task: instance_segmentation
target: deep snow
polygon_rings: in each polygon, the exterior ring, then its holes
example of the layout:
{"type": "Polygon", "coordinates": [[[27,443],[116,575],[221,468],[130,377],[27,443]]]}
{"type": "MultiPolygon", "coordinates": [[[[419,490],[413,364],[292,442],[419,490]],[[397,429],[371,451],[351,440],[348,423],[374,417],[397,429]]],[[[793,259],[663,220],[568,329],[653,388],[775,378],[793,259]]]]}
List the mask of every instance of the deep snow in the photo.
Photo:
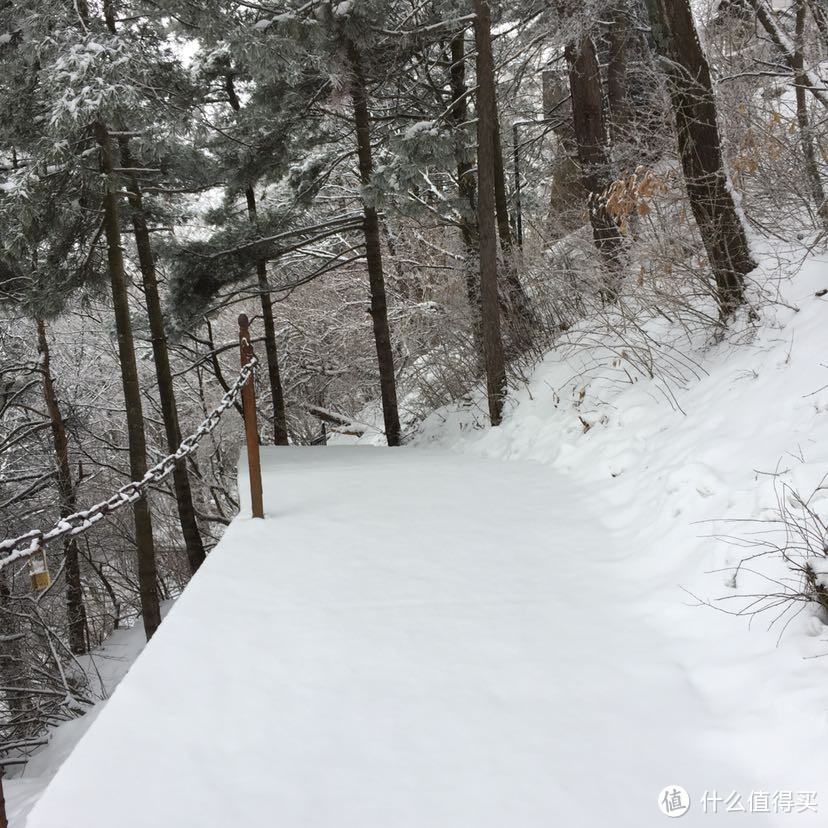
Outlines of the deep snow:
{"type": "MultiPolygon", "coordinates": [[[[498,462],[439,451],[331,448],[272,450],[265,452],[266,521],[237,518],[28,818],[27,828],[98,828],[144,826],[411,826],[639,826],[661,824],[657,795],[666,785],[681,784],[697,800],[703,791],[760,790],[813,790],[827,769],[823,755],[786,761],[802,745],[796,732],[780,745],[773,720],[753,702],[759,688],[743,686],[743,709],[716,709],[688,667],[688,630],[705,615],[679,603],[672,626],[655,612],[651,594],[663,581],[663,573],[636,562],[637,550],[607,528],[588,489],[539,464],[498,462]],[[744,739],[772,740],[777,754],[764,764],[750,762],[744,739]]],[[[748,680],[738,649],[746,634],[734,623],[734,660],[718,667],[724,684],[748,680]]],[[[708,820],[695,801],[684,825],[708,820]]],[[[755,824],[776,824],[782,818],[755,814],[755,824]]]]}
{"type": "MultiPolygon", "coordinates": [[[[741,325],[720,343],[653,325],[648,332],[659,359],[680,350],[688,360],[683,383],[638,375],[613,342],[553,351],[512,399],[502,427],[480,428],[483,408],[476,399],[437,412],[422,425],[410,449],[382,450],[365,447],[275,450],[265,453],[266,522],[237,519],[33,811],[26,828],[124,826],[434,826],[655,826],[665,824],[656,802],[662,788],[680,784],[693,798],[682,826],[743,820],[723,803],[702,810],[705,791],[746,809],[768,801],[769,814],[751,813],[750,825],[824,824],[828,810],[827,629],[809,607],[770,626],[773,614],[751,620],[698,605],[697,598],[735,612],[787,571],[777,559],[760,559],[734,577],[733,568],[750,550],[726,543],[719,535],[746,537],[758,527],[740,521],[771,518],[786,485],[810,496],[828,470],[828,362],[825,358],[828,259],[812,256],[794,281],[781,284],[783,304],[762,309],[760,322],[741,325]],[[808,793],[815,793],[817,813],[799,812],[808,793]]],[[[828,517],[828,491],[818,490],[810,502],[828,517]]]]}

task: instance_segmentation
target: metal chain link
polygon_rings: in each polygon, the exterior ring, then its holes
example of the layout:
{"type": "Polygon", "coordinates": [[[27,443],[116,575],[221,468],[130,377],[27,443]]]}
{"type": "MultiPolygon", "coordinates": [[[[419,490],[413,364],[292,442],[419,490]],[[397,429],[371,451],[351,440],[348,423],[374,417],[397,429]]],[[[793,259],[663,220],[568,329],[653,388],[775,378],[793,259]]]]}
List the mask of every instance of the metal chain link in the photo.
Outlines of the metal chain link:
{"type": "Polygon", "coordinates": [[[228,389],[218,406],[205,418],[194,433],[183,440],[175,452],[167,456],[147,471],[140,481],[133,481],[121,487],[109,498],[85,510],[80,511],[61,519],[48,531],[32,530],[20,536],[0,542],[0,554],[9,553],[0,559],[0,570],[14,562],[35,555],[46,543],[65,536],[74,536],[85,532],[100,520],[115,511],[141,498],[151,484],[159,483],[171,474],[178,461],[193,453],[201,440],[215,429],[221,417],[235,402],[242,387],[253,374],[259,361],[254,355],[250,360],[243,366],[233,386],[228,389]]]}

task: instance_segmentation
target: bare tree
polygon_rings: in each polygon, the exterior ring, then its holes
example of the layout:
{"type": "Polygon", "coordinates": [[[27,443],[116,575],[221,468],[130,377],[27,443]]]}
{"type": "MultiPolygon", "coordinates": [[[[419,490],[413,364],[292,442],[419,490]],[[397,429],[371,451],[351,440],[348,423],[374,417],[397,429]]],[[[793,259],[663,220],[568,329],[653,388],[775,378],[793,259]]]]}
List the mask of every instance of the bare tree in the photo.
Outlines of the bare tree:
{"type": "MultiPolygon", "coordinates": [[[[56,392],[51,370],[50,350],[44,321],[39,318],[36,322],[44,399],[49,417],[56,464],[56,480],[58,492],[60,517],[64,518],[76,511],[75,485],[70,466],[67,434],[56,392]]],[[[68,536],[64,539],[64,553],[69,646],[74,655],[88,652],[88,642],[86,632],[86,611],[83,599],[78,543],[76,537],[68,536]]]]}
{"type": "MultiPolygon", "coordinates": [[[[764,28],[788,65],[793,72],[804,78],[803,88],[812,94],[824,107],[828,108],[828,90],[818,75],[805,69],[803,65],[797,67],[796,47],[787,34],[777,21],[772,10],[768,6],[765,0],[747,0],[755,10],[757,18],[764,28]]],[[[818,6],[813,6],[812,11],[816,8],[815,14],[819,20],[822,9],[818,6]]]]}

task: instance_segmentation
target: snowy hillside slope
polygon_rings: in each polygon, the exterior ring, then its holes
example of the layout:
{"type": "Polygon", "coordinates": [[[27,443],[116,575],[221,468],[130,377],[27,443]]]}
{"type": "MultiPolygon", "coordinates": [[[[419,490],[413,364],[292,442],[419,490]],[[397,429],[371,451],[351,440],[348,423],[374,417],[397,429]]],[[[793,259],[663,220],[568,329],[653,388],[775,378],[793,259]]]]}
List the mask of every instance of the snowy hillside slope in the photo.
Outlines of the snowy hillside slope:
{"type": "MultiPolygon", "coordinates": [[[[659,341],[678,347],[699,376],[665,394],[665,382],[624,371],[614,350],[562,348],[549,354],[526,387],[513,395],[510,412],[498,429],[479,428],[483,405],[474,400],[436,412],[422,426],[414,442],[492,458],[542,462],[580,487],[609,530],[608,543],[623,537],[627,574],[641,586],[640,609],[672,634],[677,646],[674,655],[711,712],[734,724],[723,728],[717,739],[742,753],[747,766],[792,785],[816,765],[825,770],[824,744],[828,712],[828,629],[810,604],[762,599],[769,594],[791,595],[802,587],[800,580],[777,555],[757,557],[757,542],[784,545],[784,531],[775,522],[781,501],[792,514],[801,516],[800,495],[824,522],[828,513],[828,360],[826,356],[828,313],[828,255],[807,255],[800,249],[785,253],[793,277],[763,287],[779,291],[779,304],[761,309],[761,318],[713,344],[708,337],[687,341],[666,326],[651,330],[655,352],[659,341]],[[734,723],[741,718],[750,725],[737,736],[734,723]],[[700,603],[742,616],[728,616],[700,603]],[[768,608],[752,617],[749,610],[768,608]]],[[[763,258],[766,277],[776,270],[767,250],[763,258]]]]}
{"type": "MultiPolygon", "coordinates": [[[[60,766],[70,754],[102,710],[111,694],[126,674],[135,660],[145,647],[146,641],[143,626],[139,623],[130,627],[117,630],[110,635],[103,645],[90,654],[78,657],[78,664],[85,670],[90,682],[89,693],[92,698],[99,699],[82,717],[59,723],[46,734],[47,744],[35,751],[24,767],[13,767],[3,781],[8,818],[12,828],[25,824],[26,817],[60,766]]],[[[161,615],[166,616],[173,602],[164,602],[161,615]]]]}

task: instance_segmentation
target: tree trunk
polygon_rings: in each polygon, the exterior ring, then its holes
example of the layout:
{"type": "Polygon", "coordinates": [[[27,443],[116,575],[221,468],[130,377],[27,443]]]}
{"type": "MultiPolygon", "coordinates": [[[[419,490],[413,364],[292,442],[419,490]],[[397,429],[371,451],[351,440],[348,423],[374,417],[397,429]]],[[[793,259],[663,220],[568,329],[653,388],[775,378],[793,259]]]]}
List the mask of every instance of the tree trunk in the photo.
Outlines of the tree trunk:
{"type": "MultiPolygon", "coordinates": [[[[69,458],[67,436],[51,373],[50,354],[44,321],[37,319],[38,347],[40,355],[44,399],[49,417],[55,454],[60,517],[64,518],[76,512],[76,499],[69,458]]],[[[79,552],[76,537],[68,536],[64,538],[64,552],[69,645],[72,653],[81,655],[89,651],[86,630],[87,623],[80,572],[79,552]]]]}
{"type": "MultiPolygon", "coordinates": [[[[529,302],[519,277],[511,225],[509,218],[504,165],[496,94],[494,94],[495,109],[493,126],[494,164],[494,185],[497,225],[504,265],[503,276],[506,298],[505,308],[513,347],[519,354],[530,346],[535,322],[529,302]]],[[[494,77],[492,71],[492,83],[494,86],[494,77]]]]}
{"type": "Polygon", "coordinates": [[[487,0],[472,0],[475,16],[474,27],[477,56],[476,60],[478,89],[477,93],[478,193],[478,219],[480,254],[480,281],[482,329],[490,419],[492,426],[500,425],[506,388],[505,360],[500,327],[497,276],[497,246],[495,212],[495,135],[496,113],[493,62],[491,46],[490,14],[487,0]]]}
{"type": "Polygon", "coordinates": [[[620,145],[624,140],[631,117],[631,108],[628,93],[627,68],[628,62],[628,41],[631,35],[625,0],[619,0],[610,11],[609,16],[610,23],[607,35],[608,54],[607,71],[607,97],[609,108],[612,140],[616,146],[620,145]]]}
{"type": "MultiPolygon", "coordinates": [[[[273,413],[273,422],[274,444],[279,445],[289,445],[284,395],[280,372],[274,320],[267,271],[266,260],[257,261],[257,284],[259,289],[263,320],[265,347],[273,413]]],[[[225,87],[230,105],[234,112],[239,112],[241,105],[235,90],[234,77],[228,73],[225,77],[225,87]]],[[[249,220],[255,228],[257,222],[257,212],[254,188],[251,183],[245,190],[245,194],[249,220]]]]}
{"type": "MultiPolygon", "coordinates": [[[[274,319],[268,279],[266,262],[263,258],[257,262],[257,282],[260,294],[260,302],[262,310],[266,356],[273,411],[273,422],[274,444],[285,446],[289,444],[286,416],[286,409],[280,371],[274,319]]],[[[256,208],[255,195],[252,187],[248,187],[246,191],[247,208],[251,223],[256,224],[256,208]]]]}
{"type": "MultiPolygon", "coordinates": [[[[152,341],[153,354],[168,451],[173,454],[178,448],[182,439],[168,350],[166,334],[151,243],[138,178],[129,175],[127,183],[136,246],[142,278],[152,341]]],[[[173,472],[173,481],[179,519],[185,544],[190,570],[194,574],[206,558],[203,542],[196,518],[186,459],[182,458],[176,462],[173,472]]],[[[134,168],[126,137],[119,140],[123,168],[134,168]]]]}
{"type": "Polygon", "coordinates": [[[623,239],[615,222],[608,212],[603,194],[612,182],[613,178],[603,111],[603,96],[599,66],[594,44],[590,36],[584,36],[577,46],[571,42],[565,47],[565,56],[568,66],[574,128],[583,186],[587,193],[589,216],[595,244],[606,268],[606,276],[603,294],[608,301],[616,301],[618,292],[623,250],[623,239]]]}
{"type": "MultiPolygon", "coordinates": [[[[363,224],[371,298],[371,314],[379,368],[381,394],[386,437],[389,446],[400,446],[401,438],[396,389],[396,382],[390,336],[383,271],[378,215],[374,206],[370,204],[363,192],[363,224]]],[[[364,189],[370,185],[373,168],[367,91],[360,52],[355,44],[349,38],[346,45],[351,72],[351,93],[356,131],[360,178],[364,189]]]]}
{"type": "Polygon", "coordinates": [[[821,180],[809,118],[806,91],[808,82],[804,72],[804,29],[807,10],[806,0],[796,0],[796,15],[793,63],[797,119],[805,170],[816,209],[824,223],[827,217],[822,209],[825,201],[825,195],[821,180]]]}
{"type": "Polygon", "coordinates": [[[493,140],[494,184],[497,229],[504,263],[503,274],[503,286],[505,290],[505,310],[513,346],[518,353],[523,352],[531,343],[533,328],[535,323],[529,302],[519,277],[515,253],[513,234],[509,216],[505,172],[493,64],[492,59],[492,83],[494,107],[492,126],[493,140]]]}
{"type": "Polygon", "coordinates": [[[705,247],[716,282],[716,293],[722,320],[726,319],[744,301],[744,275],[757,266],[751,256],[744,226],[735,206],[724,164],[717,115],[708,62],[699,42],[688,0],[647,0],[654,41],[667,74],[676,124],[679,152],[691,207],[705,247]]]}
{"type": "Polygon", "coordinates": [[[511,256],[513,248],[512,230],[509,218],[504,166],[500,130],[499,117],[497,109],[496,93],[494,97],[495,102],[494,123],[492,127],[494,144],[494,178],[496,213],[498,235],[503,253],[505,257],[511,256]]]}
{"type": "MultiPolygon", "coordinates": [[[[97,121],[94,126],[95,134],[100,150],[101,169],[105,177],[106,190],[104,194],[104,228],[107,244],[108,264],[115,317],[124,399],[126,410],[131,480],[141,480],[147,469],[143,412],[135,354],[121,242],[119,214],[113,174],[113,161],[110,137],[104,124],[97,121]]],[[[157,588],[157,575],[151,517],[146,496],[134,501],[133,508],[138,564],[139,591],[145,632],[149,640],[161,622],[157,588]]]]}
{"type": "Polygon", "coordinates": [[[477,263],[479,259],[479,242],[476,218],[476,185],[473,161],[469,158],[465,138],[465,125],[468,121],[467,88],[465,80],[465,32],[459,32],[450,43],[451,55],[450,82],[452,101],[448,116],[455,128],[455,155],[457,170],[458,189],[461,205],[460,231],[465,253],[464,266],[467,298],[470,306],[472,335],[476,350],[482,359],[483,351],[480,314],[480,290],[477,263]]]}

